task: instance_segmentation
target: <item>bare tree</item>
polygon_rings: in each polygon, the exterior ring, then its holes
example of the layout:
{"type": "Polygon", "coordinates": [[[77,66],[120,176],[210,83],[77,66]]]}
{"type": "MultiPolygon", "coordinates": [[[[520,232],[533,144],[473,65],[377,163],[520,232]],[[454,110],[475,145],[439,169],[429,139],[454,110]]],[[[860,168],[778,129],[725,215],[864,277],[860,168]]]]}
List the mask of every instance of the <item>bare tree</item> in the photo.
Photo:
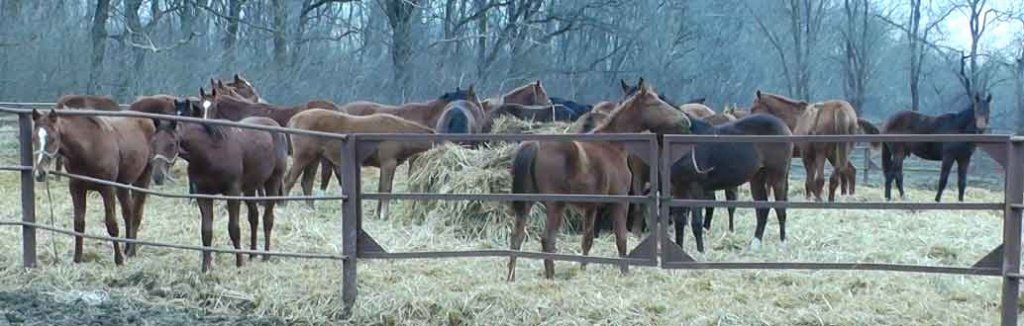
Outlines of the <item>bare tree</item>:
{"type": "Polygon", "coordinates": [[[393,69],[393,75],[392,80],[393,84],[397,89],[404,90],[409,89],[411,73],[410,62],[412,54],[412,42],[411,35],[413,19],[423,0],[385,0],[383,6],[388,23],[391,28],[391,54],[393,69]]]}
{"type": "Polygon", "coordinates": [[[872,47],[870,34],[869,15],[870,6],[867,0],[844,0],[843,10],[845,21],[845,26],[841,33],[844,47],[843,71],[845,76],[843,88],[847,99],[857,111],[859,115],[862,114],[862,107],[864,103],[870,76],[872,47]]]}
{"type": "Polygon", "coordinates": [[[110,11],[110,0],[97,0],[94,8],[93,15],[91,33],[90,31],[92,48],[91,55],[89,79],[87,89],[87,93],[94,94],[98,92],[102,76],[106,50],[106,39],[108,35],[106,26],[110,11]]]}
{"type": "Polygon", "coordinates": [[[772,30],[765,18],[751,10],[751,14],[755,19],[759,28],[766,37],[777,53],[784,72],[790,93],[799,98],[807,99],[811,97],[810,85],[812,77],[810,67],[812,54],[822,27],[822,23],[826,13],[826,0],[789,0],[784,3],[784,10],[788,17],[788,24],[785,34],[789,34],[791,43],[787,44],[772,30]]]}

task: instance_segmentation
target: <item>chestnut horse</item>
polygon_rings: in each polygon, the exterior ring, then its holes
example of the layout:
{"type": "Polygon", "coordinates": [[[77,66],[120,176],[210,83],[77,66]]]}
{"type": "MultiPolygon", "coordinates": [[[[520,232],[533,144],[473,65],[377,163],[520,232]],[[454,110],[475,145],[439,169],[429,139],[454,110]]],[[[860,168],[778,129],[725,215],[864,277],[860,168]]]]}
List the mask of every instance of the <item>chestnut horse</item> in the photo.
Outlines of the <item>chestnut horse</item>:
{"type": "Polygon", "coordinates": [[[57,100],[55,107],[57,109],[76,109],[95,110],[116,111],[120,110],[120,106],[118,104],[113,98],[105,96],[83,95],[69,94],[71,95],[64,95],[57,100]]]}
{"type": "MultiPolygon", "coordinates": [[[[251,129],[217,126],[194,123],[178,123],[174,121],[161,121],[154,119],[158,127],[151,145],[153,152],[164,157],[180,157],[189,162],[188,167],[189,178],[195,185],[196,193],[212,195],[221,194],[228,196],[256,196],[258,190],[269,196],[280,196],[282,187],[282,179],[287,166],[287,142],[283,134],[251,129]]],[[[201,238],[204,247],[211,247],[214,211],[212,198],[197,199],[201,217],[201,238]]],[[[240,249],[240,235],[239,222],[240,200],[227,200],[229,234],[234,249],[240,249]]],[[[258,200],[245,200],[250,227],[250,249],[256,250],[259,221],[258,200]]],[[[265,201],[263,218],[264,250],[270,251],[275,201],[265,201]]],[[[188,100],[175,102],[179,116],[195,116],[199,114],[188,100]]],[[[170,161],[153,159],[154,178],[162,178],[169,166],[170,161]]],[[[264,117],[248,117],[239,122],[267,126],[279,126],[274,120],[264,117]]],[[[212,251],[203,251],[202,271],[207,273],[212,267],[212,251]]],[[[243,254],[236,254],[236,267],[244,266],[243,254]]],[[[250,259],[254,258],[256,254],[251,254],[250,259]]],[[[270,258],[264,254],[264,260],[270,258]]]]}
{"type": "Polygon", "coordinates": [[[228,83],[219,85],[223,91],[225,87],[232,89],[231,90],[236,94],[242,98],[255,103],[265,103],[264,99],[260,95],[252,83],[242,77],[238,74],[234,74],[232,81],[228,83]]]}
{"type": "MultiPolygon", "coordinates": [[[[609,142],[553,141],[530,141],[521,143],[514,156],[511,172],[513,180],[512,193],[628,195],[633,178],[628,163],[628,155],[622,144],[609,142]]],[[[582,253],[588,256],[595,236],[595,222],[598,217],[612,219],[619,257],[625,257],[627,248],[627,217],[628,203],[598,203],[545,201],[547,219],[545,230],[542,236],[542,251],[548,253],[556,252],[555,244],[566,205],[572,205],[583,211],[584,221],[582,253]]],[[[511,203],[515,218],[515,225],[512,232],[510,250],[520,250],[524,239],[527,219],[534,201],[516,201],[511,203]]],[[[511,256],[508,265],[507,281],[515,281],[516,257],[511,256]]],[[[554,274],[553,259],[544,259],[545,277],[551,279],[554,274]]],[[[623,105],[642,105],[629,100],[623,105]]],[[[624,274],[628,269],[624,263],[620,268],[624,274]]]]}
{"type": "Polygon", "coordinates": [[[540,80],[535,81],[516,88],[499,97],[493,98],[488,98],[481,102],[481,107],[485,113],[489,112],[494,109],[504,104],[515,104],[531,106],[540,105],[549,105],[554,104],[548,95],[540,80]]]}
{"type": "MultiPolygon", "coordinates": [[[[792,147],[791,143],[702,143],[692,147],[691,153],[674,163],[671,168],[672,195],[677,198],[688,199],[714,199],[713,191],[734,188],[749,182],[752,196],[757,201],[767,201],[769,192],[773,192],[776,201],[787,201],[788,177],[792,147]]],[[[679,120],[678,116],[687,116],[680,111],[667,105],[630,106],[622,105],[594,132],[609,132],[632,133],[648,131],[660,134],[672,134],[685,133],[711,135],[791,135],[784,122],[772,116],[759,114],[718,126],[713,126],[701,120],[693,119],[686,130],[670,122],[679,120]]],[[[751,247],[759,248],[767,220],[769,209],[756,209],[757,225],[751,247]]],[[[703,234],[700,210],[694,206],[691,223],[698,250],[703,252],[703,234]]],[[[633,99],[650,103],[665,103],[641,80],[633,99]]],[[[688,209],[673,207],[672,214],[675,219],[676,243],[682,244],[685,225],[685,214],[688,209]]],[[[780,239],[784,242],[786,237],[785,228],[786,214],[785,209],[775,209],[780,227],[780,239]]]]}
{"type": "MultiPolygon", "coordinates": [[[[151,156],[149,142],[155,131],[150,119],[115,117],[79,116],[61,116],[58,111],[51,109],[47,114],[35,110],[31,111],[34,124],[33,141],[37,156],[33,169],[37,182],[46,181],[47,171],[57,154],[66,159],[66,168],[69,173],[145,188],[149,185],[151,168],[148,163],[151,156]]],[[[125,238],[136,239],[143,215],[146,196],[144,192],[134,191],[72,178],[68,185],[72,200],[75,232],[85,232],[85,217],[88,191],[99,192],[104,203],[105,223],[108,234],[113,237],[119,237],[118,225],[115,215],[115,196],[121,205],[121,211],[125,226],[125,238]]],[[[74,262],[79,263],[83,261],[83,238],[75,235],[74,262]]],[[[119,242],[113,241],[114,264],[123,265],[124,259],[119,242]]],[[[125,244],[125,254],[135,256],[137,245],[125,244]]]]}
{"type": "MultiPolygon", "coordinates": [[[[785,121],[794,135],[856,135],[859,127],[856,111],[847,101],[833,100],[811,104],[758,90],[750,109],[750,113],[762,113],[774,115],[785,121]]],[[[806,173],[805,186],[805,196],[821,202],[825,184],[824,167],[826,159],[833,167],[833,172],[829,180],[829,188],[828,201],[835,201],[836,190],[839,186],[839,180],[842,175],[851,175],[855,180],[855,170],[849,159],[853,146],[853,142],[797,142],[796,147],[797,155],[802,158],[806,173]]]]}
{"type": "MultiPolygon", "coordinates": [[[[891,201],[891,188],[894,180],[902,198],[904,197],[903,178],[903,160],[911,154],[926,160],[941,161],[940,177],[937,191],[934,201],[939,202],[946,186],[953,163],[957,162],[958,174],[958,200],[963,202],[966,185],[966,178],[971,157],[975,150],[976,144],[967,142],[947,142],[911,143],[887,142],[882,144],[882,165],[885,176],[885,198],[891,201]]],[[[890,116],[883,126],[883,134],[983,134],[988,125],[992,97],[990,93],[985,97],[977,93],[970,97],[971,103],[967,108],[955,113],[949,113],[937,116],[930,116],[911,111],[901,111],[890,116]]]]}
{"type": "MultiPolygon", "coordinates": [[[[373,114],[365,116],[356,116],[324,109],[312,109],[295,115],[287,127],[291,128],[343,134],[358,133],[405,133],[434,134],[433,130],[418,123],[388,114],[373,114]]],[[[329,160],[336,169],[341,165],[341,142],[338,140],[298,135],[292,135],[291,140],[293,152],[293,163],[285,180],[285,193],[289,193],[301,173],[303,193],[308,195],[312,192],[314,164],[322,159],[329,160]]],[[[384,193],[391,192],[395,168],[412,156],[432,148],[433,144],[428,141],[383,141],[378,144],[375,153],[362,162],[363,166],[380,167],[379,192],[384,193]]],[[[388,214],[389,200],[383,199],[378,202],[378,216],[385,219],[388,214]]],[[[339,178],[340,184],[340,172],[335,170],[339,178]]]]}

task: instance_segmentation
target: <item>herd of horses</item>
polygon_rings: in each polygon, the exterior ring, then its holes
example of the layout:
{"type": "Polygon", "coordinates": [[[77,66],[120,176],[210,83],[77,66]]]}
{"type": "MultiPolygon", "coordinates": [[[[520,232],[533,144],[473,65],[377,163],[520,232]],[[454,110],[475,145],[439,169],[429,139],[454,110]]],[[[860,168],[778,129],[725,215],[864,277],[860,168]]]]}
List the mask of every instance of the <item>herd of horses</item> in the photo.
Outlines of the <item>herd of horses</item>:
{"type": "MultiPolygon", "coordinates": [[[[574,122],[572,131],[582,133],[636,133],[719,135],[810,135],[983,133],[987,126],[991,95],[970,94],[970,105],[960,111],[932,117],[907,110],[892,115],[880,128],[861,118],[847,101],[835,100],[813,103],[759,91],[748,109],[730,108],[717,113],[697,98],[677,105],[641,78],[635,86],[621,81],[622,97],[591,104],[549,96],[540,81],[530,82],[501,96],[479,100],[474,87],[458,88],[430,101],[392,105],[361,101],[340,105],[320,99],[289,107],[267,104],[252,83],[236,74],[230,81],[213,80],[195,96],[154,95],[137,98],[126,110],[157,114],[228,120],[254,125],[275,126],[338,134],[373,133],[489,133],[495,119],[505,116],[528,120],[574,122]]],[[[68,115],[61,111],[74,109],[121,110],[112,98],[88,95],[65,95],[49,110],[32,110],[35,178],[45,182],[49,170],[65,169],[72,174],[146,188],[164,183],[170,169],[180,158],[188,162],[189,193],[253,197],[245,200],[227,199],[228,231],[234,248],[240,249],[239,208],[244,201],[250,226],[250,248],[256,252],[262,205],[263,250],[270,251],[276,201],[259,197],[287,195],[298,181],[304,194],[311,195],[319,166],[322,188],[327,188],[332,174],[340,180],[341,140],[320,137],[162,119],[68,115]]],[[[827,198],[854,193],[856,171],[850,162],[851,142],[728,142],[696,144],[670,167],[673,198],[714,200],[716,191],[724,191],[728,200],[737,200],[737,188],[747,183],[754,201],[787,201],[791,158],[802,158],[806,170],[805,195],[812,200],[823,201],[826,160],[833,168],[827,198]]],[[[561,194],[640,195],[649,191],[647,163],[626,151],[623,144],[609,141],[527,141],[519,143],[510,168],[513,193],[561,194]]],[[[642,207],[623,202],[599,203],[544,201],[547,219],[541,240],[543,252],[553,252],[565,208],[574,206],[584,214],[582,252],[588,255],[601,222],[611,224],[619,255],[626,256],[626,232],[643,228],[642,207]]],[[[882,149],[886,199],[890,199],[893,181],[903,196],[902,161],[909,155],[943,162],[936,201],[940,199],[953,163],[958,163],[959,200],[963,200],[966,172],[975,146],[968,143],[893,143],[871,144],[882,149]]],[[[87,191],[101,193],[107,231],[113,237],[119,236],[115,199],[120,203],[126,238],[136,240],[142,220],[147,193],[73,178],[69,182],[75,232],[84,232],[87,191]]],[[[361,164],[380,168],[379,192],[390,193],[396,167],[408,161],[412,174],[415,156],[434,147],[431,141],[382,141],[361,164]]],[[[712,209],[671,208],[677,244],[682,244],[688,215],[698,251],[704,252],[703,231],[711,228],[712,209]]],[[[520,251],[532,202],[511,202],[515,218],[510,248],[520,251]]],[[[211,247],[214,211],[212,199],[198,198],[203,246],[211,247]]],[[[753,248],[761,245],[770,209],[757,207],[753,248]]],[[[113,241],[114,261],[119,265],[138,251],[135,245],[113,241]]],[[[786,209],[775,208],[781,242],[786,240],[786,209]]],[[[74,262],[82,262],[82,237],[75,236],[74,262]]],[[[212,252],[203,252],[202,271],[212,269],[212,252]]],[[[377,211],[380,218],[388,217],[388,200],[380,200],[377,211]]],[[[515,280],[515,256],[509,260],[507,280],[515,280]]],[[[545,277],[553,277],[553,261],[545,260],[545,277]]],[[[729,208],[729,231],[733,229],[734,208],[729,208]]],[[[236,266],[244,266],[244,255],[236,253],[236,266]]]]}

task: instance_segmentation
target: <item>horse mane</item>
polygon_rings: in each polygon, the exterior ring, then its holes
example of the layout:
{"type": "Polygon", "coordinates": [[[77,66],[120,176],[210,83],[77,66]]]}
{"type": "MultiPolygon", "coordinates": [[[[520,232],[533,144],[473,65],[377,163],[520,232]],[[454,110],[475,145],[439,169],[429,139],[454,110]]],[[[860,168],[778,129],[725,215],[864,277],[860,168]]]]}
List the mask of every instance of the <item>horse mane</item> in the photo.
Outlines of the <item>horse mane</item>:
{"type": "Polygon", "coordinates": [[[117,117],[95,116],[81,116],[92,123],[97,126],[100,130],[109,132],[114,130],[110,120],[117,117]]]}

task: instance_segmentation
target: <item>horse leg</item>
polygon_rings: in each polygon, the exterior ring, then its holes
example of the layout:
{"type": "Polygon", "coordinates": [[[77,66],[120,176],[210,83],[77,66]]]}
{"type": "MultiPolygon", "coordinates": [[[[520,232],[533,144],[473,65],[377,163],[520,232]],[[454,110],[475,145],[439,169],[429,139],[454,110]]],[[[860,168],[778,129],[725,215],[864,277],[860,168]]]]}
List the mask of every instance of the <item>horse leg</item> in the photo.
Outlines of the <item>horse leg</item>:
{"type": "MultiPolygon", "coordinates": [[[[131,192],[133,220],[131,234],[133,239],[138,239],[138,235],[142,220],[143,220],[144,208],[146,202],[147,196],[146,192],[132,190],[131,192]]],[[[149,176],[144,176],[141,180],[134,185],[141,188],[148,188],[149,180],[150,180],[149,176]]],[[[136,244],[133,244],[129,252],[129,256],[135,256],[140,245],[136,244]]]]}
{"type": "MultiPolygon", "coordinates": [[[[257,233],[259,222],[259,215],[257,202],[254,200],[246,200],[245,203],[247,211],[247,216],[250,228],[250,250],[255,251],[257,248],[257,233]]],[[[244,196],[254,196],[255,188],[244,192],[244,196]]],[[[249,260],[253,260],[256,256],[256,253],[250,253],[249,260]]]]}
{"type": "Polygon", "coordinates": [[[857,169],[852,163],[848,162],[845,175],[844,173],[844,194],[847,194],[851,196],[855,195],[856,181],[857,169]]]}
{"type": "MultiPolygon", "coordinates": [[[[308,164],[306,168],[303,170],[300,182],[301,188],[304,196],[309,196],[313,194],[313,190],[317,169],[317,165],[312,164],[308,164]]],[[[311,199],[307,199],[305,202],[309,208],[315,208],[315,201],[311,199]]],[[[329,178],[327,183],[322,182],[321,185],[329,183],[329,178]]],[[[328,179],[330,176],[328,173],[328,179]]]]}
{"type": "Polygon", "coordinates": [[[813,153],[808,150],[802,150],[801,153],[802,162],[805,170],[805,199],[810,200],[814,191],[815,180],[816,176],[814,168],[815,164],[813,153]]]}
{"type": "MultiPolygon", "coordinates": [[[[709,206],[705,208],[705,214],[702,226],[705,230],[710,230],[714,213],[714,206],[709,206]]],[[[706,193],[705,192],[704,197],[712,200],[716,200],[716,195],[714,191],[710,191],[706,193]]]]}
{"type": "Polygon", "coordinates": [[[954,158],[948,155],[944,155],[942,160],[939,180],[937,192],[935,199],[936,203],[941,201],[942,194],[948,182],[948,177],[951,171],[952,166],[954,162],[954,158]]]}
{"type": "MultiPolygon", "coordinates": [[[[725,196],[727,201],[736,201],[738,196],[737,195],[737,188],[730,188],[725,190],[725,196]]],[[[734,232],[734,218],[736,207],[728,207],[729,227],[729,232],[734,232]]]]}
{"type": "MultiPolygon", "coordinates": [[[[325,159],[321,159],[320,165],[321,167],[321,190],[325,191],[328,189],[333,170],[333,164],[329,160],[325,159]]],[[[310,175],[311,183],[313,179],[313,175],[310,175]]],[[[315,167],[313,170],[313,174],[315,174],[315,167]]]]}
{"type": "MultiPolygon", "coordinates": [[[[542,240],[542,251],[546,253],[552,253],[556,252],[556,241],[562,219],[564,208],[564,204],[560,202],[545,202],[547,219],[545,231],[542,240]]],[[[544,259],[545,274],[545,278],[552,279],[554,275],[554,264],[552,259],[544,259]]]]}
{"type": "MultiPolygon", "coordinates": [[[[627,255],[627,241],[628,231],[626,228],[626,214],[628,210],[628,205],[624,204],[617,204],[619,203],[609,206],[610,216],[614,222],[614,230],[616,237],[616,245],[620,258],[625,258],[627,255]]],[[[620,271],[624,274],[628,273],[628,264],[622,263],[620,266],[620,271]]]]}
{"type": "MultiPolygon", "coordinates": [[[[239,224],[240,202],[239,200],[227,200],[227,208],[229,217],[228,224],[228,232],[234,249],[241,249],[240,240],[240,228],[239,224]]],[[[236,266],[241,268],[244,264],[244,255],[240,253],[236,253],[236,266]]],[[[239,195],[240,191],[231,191],[227,196],[235,196],[239,195]]]]}
{"type": "MultiPolygon", "coordinates": [[[[285,176],[283,193],[288,195],[301,175],[303,178],[303,189],[304,195],[310,195],[312,191],[311,184],[308,191],[306,190],[305,179],[308,178],[309,171],[308,170],[316,156],[312,155],[308,155],[300,151],[296,151],[292,165],[285,176]]],[[[312,201],[305,201],[311,208],[313,204],[312,201]]]]}
{"type": "MultiPolygon", "coordinates": [[[[784,202],[788,201],[788,179],[784,173],[779,173],[779,175],[773,178],[769,178],[774,196],[775,202],[784,202]]],[[[785,244],[786,238],[786,231],[785,226],[787,217],[786,208],[774,208],[779,224],[780,232],[780,241],[785,244]]],[[[767,219],[767,208],[765,211],[765,219],[767,219]]],[[[767,200],[767,196],[765,196],[765,200],[767,200]]]]}
{"type": "MultiPolygon", "coordinates": [[[[99,191],[103,200],[105,217],[105,223],[108,234],[112,237],[119,237],[119,232],[116,217],[115,189],[112,187],[104,186],[99,191]]],[[[116,265],[123,265],[124,261],[124,257],[121,248],[120,242],[117,241],[113,241],[114,259],[116,265]]]]}
{"type": "MultiPolygon", "coordinates": [[[[212,247],[213,209],[213,199],[200,198],[196,200],[199,208],[201,217],[201,237],[202,245],[207,248],[212,247]]],[[[202,251],[202,272],[209,272],[212,268],[212,263],[213,259],[211,251],[202,251]]]]}
{"type": "Polygon", "coordinates": [[[967,176],[968,170],[970,163],[970,156],[966,156],[957,160],[958,174],[957,178],[958,186],[958,200],[963,203],[967,182],[967,176]]]}
{"type": "Polygon", "coordinates": [[[824,169],[826,161],[825,155],[818,155],[824,153],[824,151],[815,151],[814,160],[814,169],[815,173],[814,182],[814,193],[816,202],[822,202],[823,200],[822,196],[824,191],[825,185],[824,169]]]}
{"type": "MultiPolygon", "coordinates": [[[[393,177],[397,166],[397,162],[393,160],[388,160],[381,162],[380,177],[378,187],[378,193],[390,193],[392,188],[393,177]]],[[[379,219],[385,219],[388,217],[389,205],[389,199],[382,199],[378,201],[378,213],[379,219]]]]}
{"type": "MultiPolygon", "coordinates": [[[[829,202],[834,202],[836,197],[836,191],[844,181],[843,172],[846,166],[837,166],[836,158],[833,156],[827,158],[829,164],[833,167],[833,171],[829,177],[828,182],[829,187],[828,198],[829,202]]],[[[824,168],[822,171],[822,177],[824,174],[824,168]]],[[[845,194],[845,187],[843,190],[843,194],[845,194]]]]}
{"type": "MultiPolygon", "coordinates": [[[[584,227],[581,247],[583,256],[588,256],[592,247],[595,235],[595,221],[599,211],[604,211],[604,209],[598,209],[597,205],[594,205],[584,210],[583,214],[584,218],[584,227]]],[[[580,269],[585,270],[587,263],[582,261],[580,269]]]]}
{"type": "MultiPolygon", "coordinates": [[[[750,183],[751,196],[756,201],[767,201],[767,178],[765,171],[760,171],[755,174],[750,183]]],[[[750,245],[751,249],[756,250],[760,248],[767,221],[768,213],[769,209],[765,208],[755,208],[756,216],[756,221],[755,236],[750,245]]]]}
{"type": "Polygon", "coordinates": [[[685,233],[686,217],[689,212],[691,208],[687,207],[670,207],[670,215],[673,219],[674,226],[675,232],[675,242],[681,247],[683,247],[685,233]]]}
{"type": "MultiPolygon", "coordinates": [[[[71,179],[69,182],[69,191],[72,199],[73,207],[73,226],[76,233],[85,233],[85,216],[87,205],[87,192],[84,184],[82,181],[71,179]]],[[[74,238],[74,256],[73,261],[76,263],[81,263],[83,259],[83,237],[77,234],[74,238]]]]}
{"type": "Polygon", "coordinates": [[[908,153],[906,152],[907,148],[903,147],[898,150],[894,154],[894,158],[893,167],[896,186],[900,194],[900,199],[905,199],[904,181],[904,177],[903,164],[905,159],[908,153]]]}
{"type": "MultiPolygon", "coordinates": [[[[525,229],[530,209],[534,205],[531,203],[526,203],[524,209],[519,209],[515,210],[515,225],[510,238],[510,250],[517,251],[521,250],[521,246],[525,236],[525,229]]],[[[508,266],[507,281],[511,282],[515,280],[515,272],[517,256],[511,254],[508,266]]]]}
{"type": "MultiPolygon", "coordinates": [[[[703,216],[702,214],[703,210],[698,207],[693,207],[691,210],[691,227],[696,243],[697,251],[702,253],[704,252],[703,231],[704,233],[703,224],[703,216]]],[[[700,186],[694,185],[691,193],[696,195],[696,199],[707,199],[708,193],[700,189],[696,189],[700,186]]],[[[714,196],[713,191],[710,196],[714,196]]]]}
{"type": "Polygon", "coordinates": [[[882,165],[884,180],[884,196],[887,201],[891,201],[891,191],[893,182],[895,178],[893,159],[894,159],[894,150],[893,145],[882,143],[882,165]]]}
{"type": "MultiPolygon", "coordinates": [[[[131,199],[130,190],[125,188],[115,188],[115,193],[117,201],[121,206],[121,212],[125,225],[125,238],[130,239],[135,239],[133,232],[132,234],[133,226],[133,214],[132,209],[133,207],[131,199]]],[[[126,242],[124,246],[125,254],[129,257],[135,256],[132,252],[133,244],[126,242]]]]}
{"type": "MultiPolygon", "coordinates": [[[[271,235],[275,220],[275,215],[274,210],[278,201],[270,200],[265,202],[263,217],[264,247],[264,252],[270,252],[271,248],[271,235]]],[[[265,186],[266,192],[269,196],[280,196],[281,182],[280,174],[278,171],[265,186]]],[[[265,253],[263,256],[263,261],[268,261],[271,257],[265,253]]]]}

